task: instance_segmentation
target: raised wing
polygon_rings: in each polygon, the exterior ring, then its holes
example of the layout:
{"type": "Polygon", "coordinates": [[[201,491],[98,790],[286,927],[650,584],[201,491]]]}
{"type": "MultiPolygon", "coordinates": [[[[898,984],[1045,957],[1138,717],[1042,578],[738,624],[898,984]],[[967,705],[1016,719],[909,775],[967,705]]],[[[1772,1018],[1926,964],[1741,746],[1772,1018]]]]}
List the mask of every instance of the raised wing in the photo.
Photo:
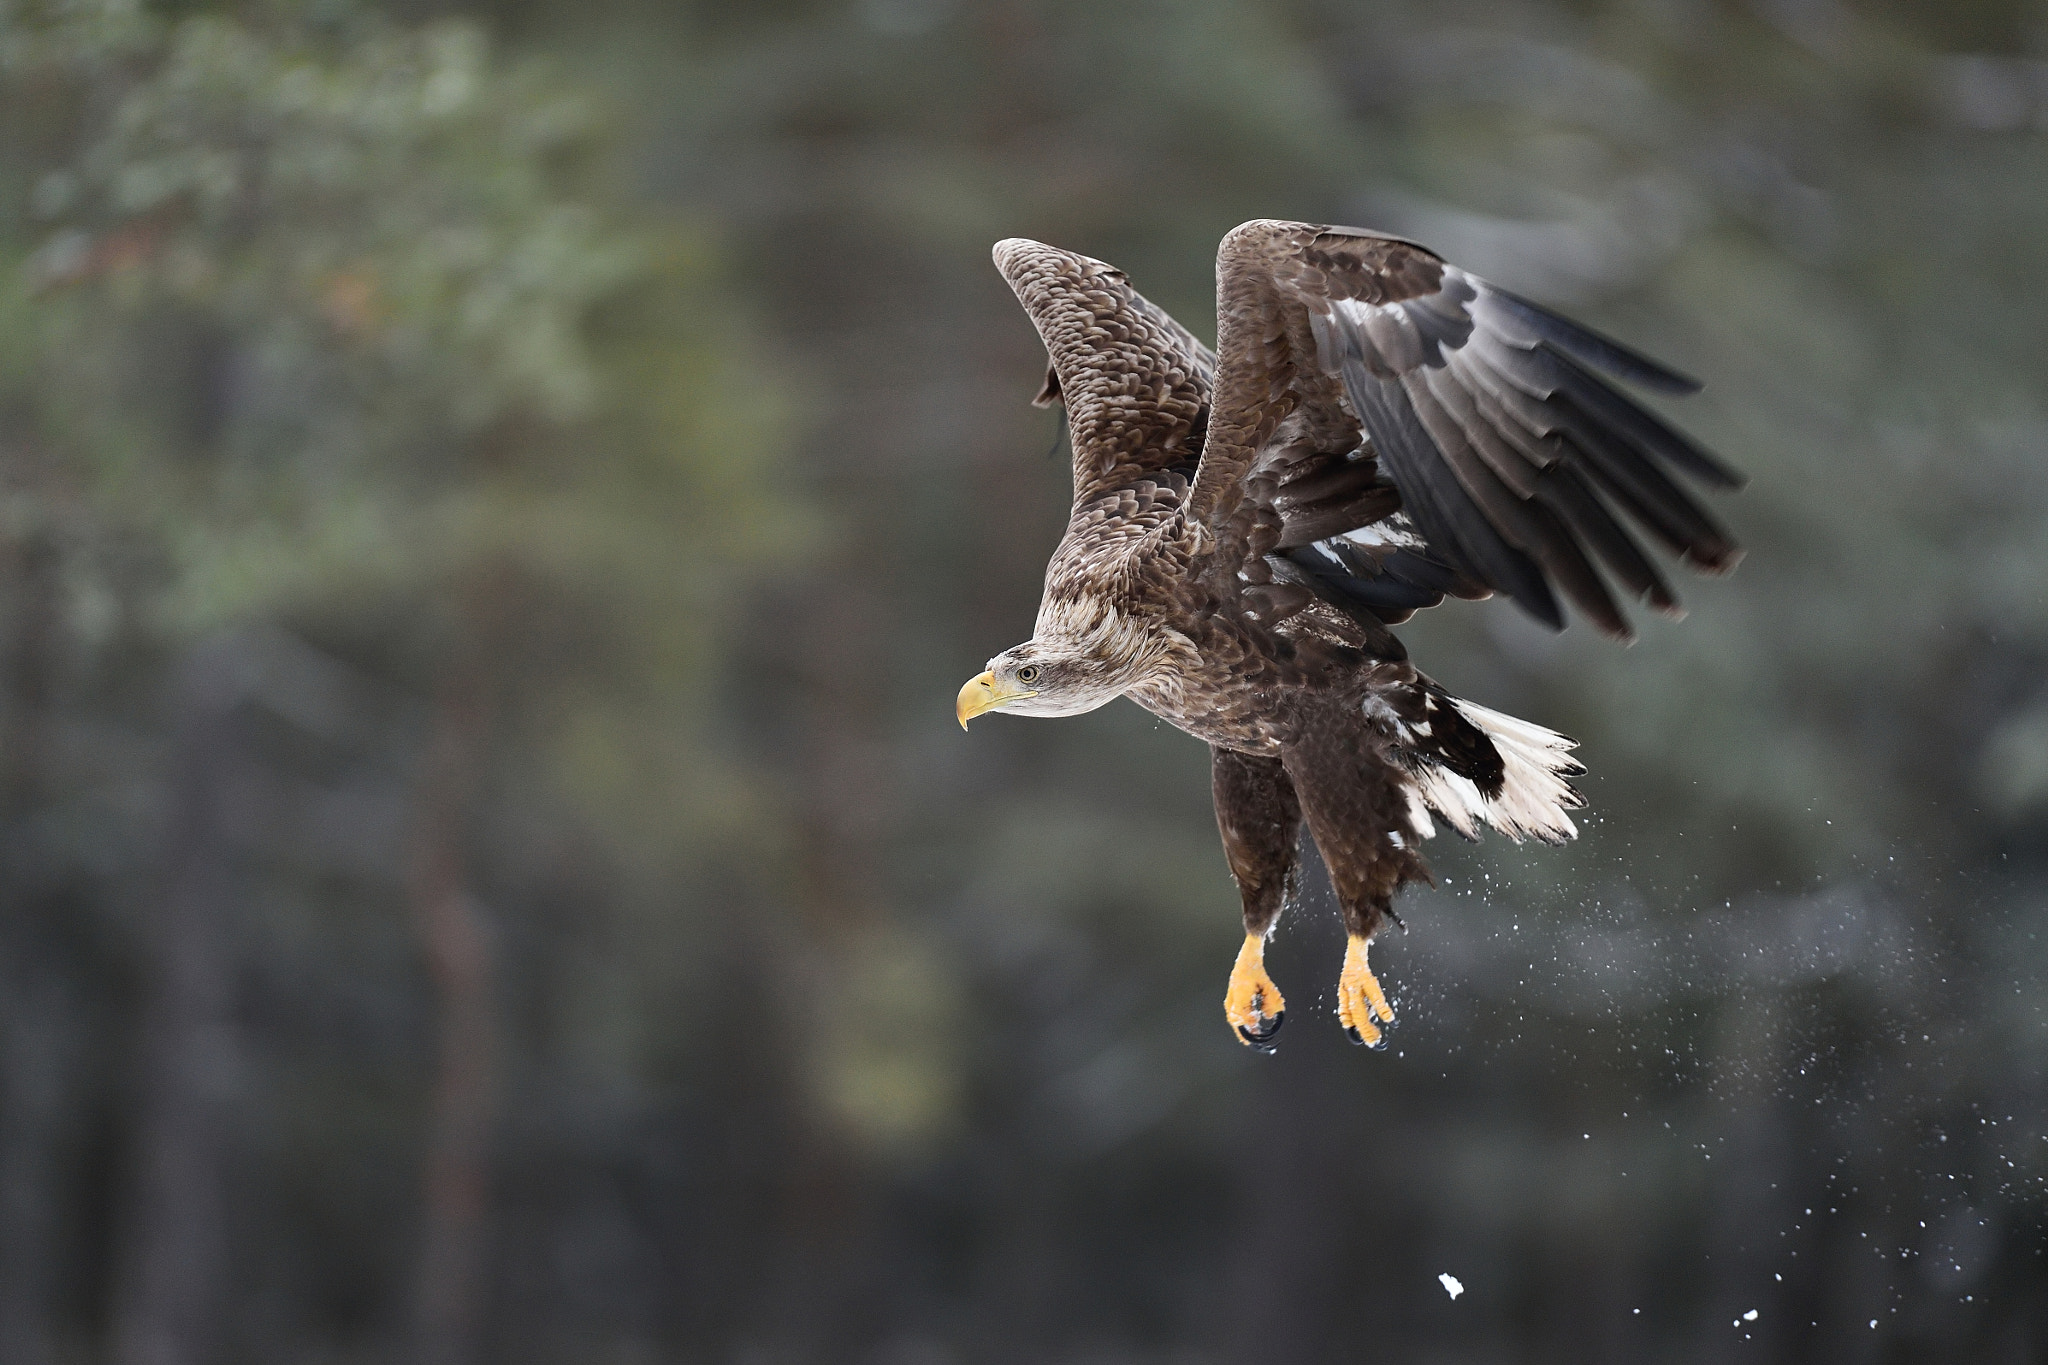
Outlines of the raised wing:
{"type": "Polygon", "coordinates": [[[1049,371],[1037,403],[1065,402],[1073,453],[1076,502],[1167,469],[1192,470],[1202,447],[1201,419],[1207,408],[1216,356],[1168,315],[1132,289],[1122,272],[1091,258],[1024,239],[1008,239],[995,244],[993,259],[1038,331],[1049,353],[1049,371]]]}
{"type": "MultiPolygon", "coordinates": [[[[1633,636],[1600,568],[1630,596],[1675,615],[1678,601],[1616,514],[1626,516],[1697,569],[1726,572],[1741,555],[1726,533],[1672,480],[1672,470],[1723,488],[1740,485],[1740,476],[1599,377],[1603,374],[1671,395],[1695,392],[1699,385],[1611,341],[1472,276],[1406,240],[1352,229],[1258,220],[1232,231],[1219,252],[1219,364],[1207,437],[1188,513],[1227,546],[1269,518],[1298,474],[1290,451],[1305,444],[1330,471],[1362,491],[1351,516],[1374,510],[1365,492],[1383,481],[1406,520],[1383,533],[1448,575],[1438,591],[1499,589],[1555,628],[1564,621],[1552,584],[1612,636],[1633,636]],[[1332,462],[1361,432],[1367,449],[1332,462]]],[[[1319,595],[1332,595],[1361,536],[1329,523],[1312,551],[1286,554],[1280,576],[1316,578],[1319,595]]],[[[1254,533],[1246,550],[1268,553],[1254,533]]]]}

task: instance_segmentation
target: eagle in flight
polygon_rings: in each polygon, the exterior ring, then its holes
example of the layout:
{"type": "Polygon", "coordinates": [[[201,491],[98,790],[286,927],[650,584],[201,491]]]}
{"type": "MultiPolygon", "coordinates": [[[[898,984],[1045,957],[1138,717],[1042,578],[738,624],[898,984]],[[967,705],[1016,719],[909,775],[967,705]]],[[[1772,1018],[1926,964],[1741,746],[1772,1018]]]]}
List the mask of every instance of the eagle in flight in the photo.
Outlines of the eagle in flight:
{"type": "Polygon", "coordinates": [[[1040,405],[1065,404],[1075,491],[1069,525],[1049,564],[1033,637],[997,655],[957,695],[959,722],[993,710],[1049,718],[1083,713],[1122,695],[1211,745],[1214,806],[1226,857],[1241,893],[1245,936],[1225,996],[1226,1018],[1244,1044],[1270,1051],[1284,1018],[1284,997],[1263,966],[1263,946],[1293,888],[1304,820],[1339,898],[1347,939],[1335,1010],[1351,1040],[1378,1047],[1394,1014],[1368,963],[1368,945],[1404,883],[1430,878],[1418,848],[1439,818],[1468,839],[1485,823],[1515,839],[1574,837],[1571,739],[1454,696],[1413,666],[1390,628],[1449,596],[1478,600],[1499,592],[1554,629],[1564,626],[1563,598],[1612,638],[1633,638],[1617,595],[1678,616],[1679,604],[1630,525],[1702,572],[1731,570],[1741,551],[1673,477],[1739,487],[1737,473],[1625,395],[1611,380],[1677,396],[1699,384],[1461,269],[1413,242],[1369,230],[1256,220],[1232,230],[1218,249],[1217,350],[1210,350],[1106,263],[1026,239],[1002,240],[992,254],[1050,353],[1040,405]]]}

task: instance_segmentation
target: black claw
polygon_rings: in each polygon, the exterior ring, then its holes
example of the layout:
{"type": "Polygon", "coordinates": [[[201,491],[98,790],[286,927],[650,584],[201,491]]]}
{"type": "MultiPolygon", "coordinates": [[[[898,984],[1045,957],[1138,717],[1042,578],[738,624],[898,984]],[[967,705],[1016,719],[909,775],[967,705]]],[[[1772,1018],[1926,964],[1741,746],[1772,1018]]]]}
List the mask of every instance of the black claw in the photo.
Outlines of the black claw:
{"type": "Polygon", "coordinates": [[[1378,1051],[1384,1051],[1388,1046],[1388,1040],[1384,1031],[1383,1031],[1378,1039],[1367,1045],[1373,1050],[1378,1051]]]}
{"type": "Polygon", "coordinates": [[[1343,1030],[1349,1041],[1355,1045],[1364,1045],[1365,1040],[1359,1030],[1352,1026],[1346,1025],[1343,1030]]]}
{"type": "Polygon", "coordinates": [[[1246,1044],[1255,1050],[1270,1055],[1277,1049],[1276,1038],[1284,1022],[1285,1014],[1284,1011],[1271,1017],[1270,1022],[1261,1030],[1254,1030],[1246,1026],[1239,1026],[1237,1030],[1246,1044]]]}

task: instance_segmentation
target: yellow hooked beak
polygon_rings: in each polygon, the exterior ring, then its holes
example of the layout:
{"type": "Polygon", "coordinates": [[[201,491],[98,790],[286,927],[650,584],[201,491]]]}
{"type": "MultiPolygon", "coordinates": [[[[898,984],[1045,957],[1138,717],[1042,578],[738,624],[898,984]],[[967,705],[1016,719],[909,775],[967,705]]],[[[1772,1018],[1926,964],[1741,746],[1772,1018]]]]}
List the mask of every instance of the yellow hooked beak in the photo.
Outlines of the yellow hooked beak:
{"type": "Polygon", "coordinates": [[[958,694],[956,714],[964,731],[971,718],[1014,701],[1038,695],[1036,691],[1009,690],[995,678],[992,672],[985,671],[964,685],[958,694]]]}

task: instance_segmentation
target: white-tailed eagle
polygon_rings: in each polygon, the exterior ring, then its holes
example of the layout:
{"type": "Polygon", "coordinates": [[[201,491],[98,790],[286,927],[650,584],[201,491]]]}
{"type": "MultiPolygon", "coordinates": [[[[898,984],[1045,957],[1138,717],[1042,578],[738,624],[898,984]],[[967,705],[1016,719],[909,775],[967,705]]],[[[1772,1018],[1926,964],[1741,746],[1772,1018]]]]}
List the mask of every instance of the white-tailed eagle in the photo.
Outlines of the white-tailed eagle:
{"type": "Polygon", "coordinates": [[[1739,475],[1623,394],[1610,379],[1677,396],[1699,385],[1624,347],[1492,285],[1402,238],[1350,228],[1255,220],[1230,232],[1218,250],[1218,350],[1212,352],[1103,262],[1024,239],[999,242],[993,256],[1050,352],[1041,404],[1064,403],[1073,453],[1074,504],[1068,529],[1051,560],[1033,638],[996,656],[958,694],[959,721],[993,710],[1039,716],[1078,715],[1121,695],[1210,744],[1218,829],[1241,896],[1246,934],[1225,998],[1228,1021],[1247,1045],[1271,1048],[1285,1004],[1263,965],[1263,947],[1295,879],[1304,820],[1332,878],[1348,935],[1336,1012],[1352,1040],[1378,1046],[1393,1014],[1366,956],[1400,886],[1430,875],[1417,849],[1439,818],[1469,838],[1485,823],[1516,839],[1573,837],[1572,740],[1453,696],[1413,667],[1390,628],[1448,595],[1478,600],[1499,591],[1554,628],[1563,628],[1565,598],[1609,636],[1632,637],[1617,596],[1677,615],[1677,600],[1630,530],[1631,524],[1699,571],[1727,572],[1741,552],[1673,477],[1733,488],[1739,475]]]}

